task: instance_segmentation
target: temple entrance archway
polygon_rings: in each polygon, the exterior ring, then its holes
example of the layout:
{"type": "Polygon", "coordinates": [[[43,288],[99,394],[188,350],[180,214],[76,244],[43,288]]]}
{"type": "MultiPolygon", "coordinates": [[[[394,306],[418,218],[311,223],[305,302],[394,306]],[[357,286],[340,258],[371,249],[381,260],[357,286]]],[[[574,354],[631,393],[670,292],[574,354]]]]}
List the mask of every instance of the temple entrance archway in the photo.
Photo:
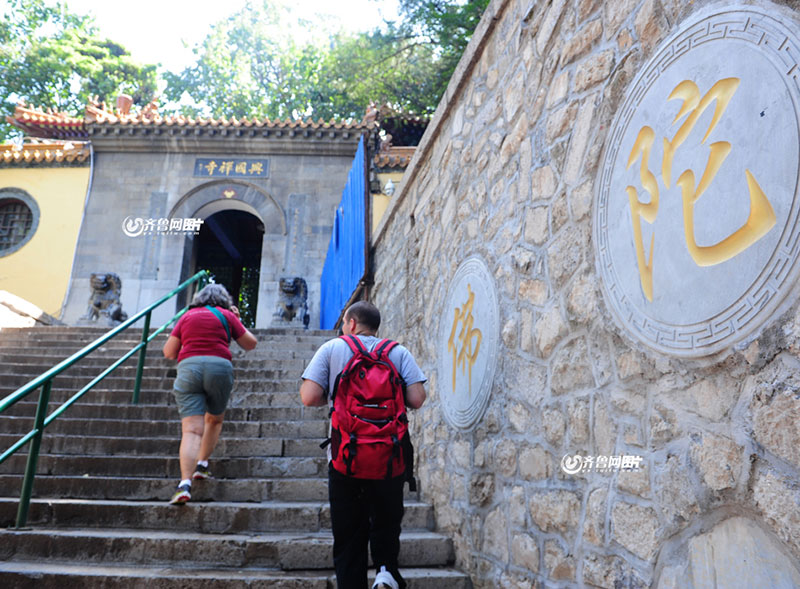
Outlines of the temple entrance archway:
{"type": "Polygon", "coordinates": [[[264,226],[260,219],[251,213],[242,210],[226,209],[212,214],[205,218],[199,234],[194,241],[194,271],[207,270],[216,282],[226,287],[240,311],[243,324],[251,328],[255,326],[259,290],[261,258],[264,226]]]}
{"type": "MultiPolygon", "coordinates": [[[[249,183],[234,180],[222,182],[213,181],[194,188],[182,197],[170,211],[170,217],[203,219],[200,234],[187,236],[184,243],[181,267],[181,281],[185,280],[201,269],[209,270],[217,282],[226,285],[242,310],[243,320],[248,327],[267,327],[269,323],[277,287],[276,281],[282,267],[286,238],[286,222],[283,210],[269,193],[249,183]]],[[[182,298],[179,294],[176,310],[183,308],[193,295],[188,291],[182,298]]]]}

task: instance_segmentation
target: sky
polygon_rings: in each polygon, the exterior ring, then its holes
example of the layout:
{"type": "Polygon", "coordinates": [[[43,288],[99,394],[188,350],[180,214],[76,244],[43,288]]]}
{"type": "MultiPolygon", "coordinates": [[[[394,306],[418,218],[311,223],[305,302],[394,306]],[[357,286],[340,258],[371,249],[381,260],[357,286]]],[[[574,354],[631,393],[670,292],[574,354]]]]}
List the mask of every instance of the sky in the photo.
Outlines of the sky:
{"type": "MultiPolygon", "coordinates": [[[[141,63],[161,63],[166,70],[179,71],[195,62],[190,49],[204,38],[213,24],[242,8],[247,0],[138,0],[134,2],[107,0],[64,0],[73,13],[93,15],[101,34],[123,45],[141,63]]],[[[289,5],[301,16],[319,14],[330,15],[331,26],[354,32],[369,30],[381,25],[384,19],[393,20],[397,18],[397,0],[290,0],[289,5]]],[[[0,15],[7,6],[6,0],[0,0],[0,15]]],[[[297,31],[301,35],[308,31],[297,31]]]]}

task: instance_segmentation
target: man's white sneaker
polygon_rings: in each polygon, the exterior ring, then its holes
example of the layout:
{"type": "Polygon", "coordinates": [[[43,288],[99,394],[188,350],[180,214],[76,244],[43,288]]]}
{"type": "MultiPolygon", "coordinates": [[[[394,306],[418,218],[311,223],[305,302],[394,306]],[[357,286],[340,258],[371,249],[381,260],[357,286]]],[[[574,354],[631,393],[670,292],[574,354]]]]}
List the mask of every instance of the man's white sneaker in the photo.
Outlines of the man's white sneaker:
{"type": "Polygon", "coordinates": [[[380,571],[377,574],[372,589],[399,589],[399,585],[391,573],[386,570],[385,566],[382,566],[380,571]]]}

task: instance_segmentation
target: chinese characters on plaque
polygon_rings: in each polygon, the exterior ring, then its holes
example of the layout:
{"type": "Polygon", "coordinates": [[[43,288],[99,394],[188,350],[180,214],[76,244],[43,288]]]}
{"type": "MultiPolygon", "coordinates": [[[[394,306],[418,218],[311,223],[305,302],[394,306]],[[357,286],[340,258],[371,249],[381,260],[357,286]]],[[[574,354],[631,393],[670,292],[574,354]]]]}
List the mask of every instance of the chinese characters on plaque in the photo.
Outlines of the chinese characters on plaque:
{"type": "Polygon", "coordinates": [[[472,313],[475,296],[469,284],[467,285],[468,297],[462,307],[454,309],[454,318],[448,343],[448,351],[452,353],[453,364],[452,369],[452,388],[456,391],[456,383],[457,369],[459,367],[462,375],[468,366],[469,384],[468,390],[471,397],[472,391],[472,371],[479,352],[482,339],[481,329],[474,328],[474,318],[472,313]]]}
{"type": "Polygon", "coordinates": [[[635,339],[658,352],[681,357],[705,357],[731,349],[760,330],[793,294],[800,277],[800,87],[795,79],[800,65],[800,33],[788,23],[758,5],[717,6],[688,18],[671,36],[663,40],[633,79],[606,135],[602,164],[596,179],[592,240],[604,296],[615,320],[635,339]]]}
{"type": "Polygon", "coordinates": [[[194,177],[222,178],[269,178],[269,159],[231,158],[196,158],[194,166],[194,177]]]}
{"type": "Polygon", "coordinates": [[[499,342],[499,313],[497,293],[493,275],[482,258],[472,255],[459,266],[449,288],[439,327],[439,368],[441,397],[444,415],[450,425],[460,429],[470,429],[480,420],[488,404],[494,380],[499,342]]]}
{"type": "MultiPolygon", "coordinates": [[[[709,145],[708,160],[702,173],[699,184],[695,185],[695,175],[691,169],[684,170],[675,183],[681,190],[686,245],[693,260],[699,266],[710,266],[729,260],[748,248],[765,235],[776,223],[775,213],[769,201],[749,169],[744,170],[749,195],[750,211],[746,222],[737,230],[714,245],[698,246],[695,237],[695,204],[710,186],[732,149],[729,141],[717,141],[709,145]]],[[[701,99],[699,87],[692,80],[684,80],[673,89],[666,100],[681,100],[682,104],[674,123],[689,115],[671,140],[664,137],[661,176],[665,188],[670,189],[673,162],[677,151],[691,133],[704,111],[715,103],[715,111],[701,143],[706,140],[719,123],[740,83],[738,77],[719,80],[701,99]]],[[[641,202],[636,187],[628,186],[626,190],[630,204],[638,266],[643,293],[649,301],[653,301],[653,251],[655,244],[655,230],[651,236],[648,261],[645,254],[641,225],[641,218],[650,224],[655,222],[659,207],[659,183],[648,165],[656,134],[651,126],[642,126],[628,158],[627,168],[631,167],[641,155],[640,174],[641,185],[649,196],[648,203],[641,202]]]]}

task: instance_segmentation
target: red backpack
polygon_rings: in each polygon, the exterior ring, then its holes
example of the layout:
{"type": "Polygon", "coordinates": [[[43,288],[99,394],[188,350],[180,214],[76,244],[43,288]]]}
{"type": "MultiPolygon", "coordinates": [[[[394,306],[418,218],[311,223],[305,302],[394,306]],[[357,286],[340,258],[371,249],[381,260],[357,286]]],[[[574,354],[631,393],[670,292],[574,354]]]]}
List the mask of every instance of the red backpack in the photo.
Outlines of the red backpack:
{"type": "MultiPolygon", "coordinates": [[[[404,398],[405,385],[396,368],[388,358],[388,354],[398,343],[387,339],[380,341],[373,352],[368,352],[356,335],[340,336],[351,348],[353,355],[336,379],[332,395],[331,426],[332,464],[337,471],[348,476],[365,479],[388,479],[406,473],[407,480],[412,481],[412,472],[406,472],[406,454],[410,445],[408,438],[408,423],[404,398]]],[[[413,458],[409,457],[410,466],[413,470],[413,458]]]]}

